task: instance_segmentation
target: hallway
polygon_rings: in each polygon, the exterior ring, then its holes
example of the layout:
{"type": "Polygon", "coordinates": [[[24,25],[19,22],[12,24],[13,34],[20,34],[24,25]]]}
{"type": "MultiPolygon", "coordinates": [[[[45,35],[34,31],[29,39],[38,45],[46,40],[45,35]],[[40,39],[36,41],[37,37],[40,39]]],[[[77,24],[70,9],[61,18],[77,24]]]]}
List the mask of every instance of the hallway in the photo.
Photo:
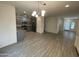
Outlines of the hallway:
{"type": "Polygon", "coordinates": [[[5,58],[5,56],[12,57],[32,57],[30,56],[35,57],[63,57],[61,56],[65,57],[63,56],[68,57],[76,57],[77,55],[76,51],[74,47],[75,33],[71,32],[69,32],[65,31],[62,35],[62,33],[57,34],[47,33],[42,34],[31,32],[26,32],[26,36],[24,40],[15,44],[9,46],[4,48],[0,49],[0,56],[4,56],[5,58]]]}

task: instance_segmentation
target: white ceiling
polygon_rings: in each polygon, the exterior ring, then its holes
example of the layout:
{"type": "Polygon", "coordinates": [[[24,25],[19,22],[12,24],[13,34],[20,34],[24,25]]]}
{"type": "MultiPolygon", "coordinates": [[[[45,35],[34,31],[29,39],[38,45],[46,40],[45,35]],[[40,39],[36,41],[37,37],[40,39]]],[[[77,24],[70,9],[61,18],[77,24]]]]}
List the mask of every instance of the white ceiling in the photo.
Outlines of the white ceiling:
{"type": "MultiPolygon", "coordinates": [[[[78,14],[79,12],[79,2],[78,1],[74,2],[76,1],[72,2],[65,1],[67,2],[63,1],[59,2],[61,1],[57,2],[59,1],[45,1],[46,5],[47,6],[44,6],[42,5],[43,1],[40,1],[39,4],[40,2],[39,6],[41,6],[39,8],[40,10],[45,9],[46,11],[46,15],[44,16],[57,16],[61,15],[72,14],[70,15],[74,14],[78,14]],[[65,5],[68,4],[71,6],[68,8],[66,8],[65,5]]],[[[34,11],[32,10],[37,10],[38,9],[38,5],[38,1],[1,1],[0,4],[2,3],[3,4],[10,4],[16,7],[16,12],[19,13],[23,13],[23,11],[27,11],[25,12],[29,15],[32,15],[30,14],[34,11]]]]}

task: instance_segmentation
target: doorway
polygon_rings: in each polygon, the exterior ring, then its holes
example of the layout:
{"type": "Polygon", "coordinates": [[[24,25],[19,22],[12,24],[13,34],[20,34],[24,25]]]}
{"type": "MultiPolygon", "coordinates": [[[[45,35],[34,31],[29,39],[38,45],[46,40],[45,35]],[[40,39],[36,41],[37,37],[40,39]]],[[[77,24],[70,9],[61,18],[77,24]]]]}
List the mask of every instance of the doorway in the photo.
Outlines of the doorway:
{"type": "Polygon", "coordinates": [[[64,19],[64,31],[75,31],[76,25],[76,24],[75,20],[68,19],[64,19]]]}

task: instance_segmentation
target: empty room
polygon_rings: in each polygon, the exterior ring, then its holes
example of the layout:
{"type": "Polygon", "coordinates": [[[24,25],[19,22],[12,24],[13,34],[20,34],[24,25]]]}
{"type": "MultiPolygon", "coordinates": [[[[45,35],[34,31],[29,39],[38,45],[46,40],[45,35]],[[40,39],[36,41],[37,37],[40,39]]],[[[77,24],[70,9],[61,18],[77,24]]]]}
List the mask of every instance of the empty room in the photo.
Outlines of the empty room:
{"type": "Polygon", "coordinates": [[[0,57],[78,57],[79,55],[79,23],[79,1],[0,1],[0,57]]]}

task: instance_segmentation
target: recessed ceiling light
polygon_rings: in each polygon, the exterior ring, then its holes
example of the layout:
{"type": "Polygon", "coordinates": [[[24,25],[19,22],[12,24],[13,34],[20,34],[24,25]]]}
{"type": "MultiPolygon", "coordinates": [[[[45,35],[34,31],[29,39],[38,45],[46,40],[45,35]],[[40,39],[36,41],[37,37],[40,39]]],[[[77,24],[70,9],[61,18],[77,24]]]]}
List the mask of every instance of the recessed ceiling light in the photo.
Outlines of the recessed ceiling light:
{"type": "Polygon", "coordinates": [[[64,6],[67,8],[71,6],[68,4],[64,6]]]}

